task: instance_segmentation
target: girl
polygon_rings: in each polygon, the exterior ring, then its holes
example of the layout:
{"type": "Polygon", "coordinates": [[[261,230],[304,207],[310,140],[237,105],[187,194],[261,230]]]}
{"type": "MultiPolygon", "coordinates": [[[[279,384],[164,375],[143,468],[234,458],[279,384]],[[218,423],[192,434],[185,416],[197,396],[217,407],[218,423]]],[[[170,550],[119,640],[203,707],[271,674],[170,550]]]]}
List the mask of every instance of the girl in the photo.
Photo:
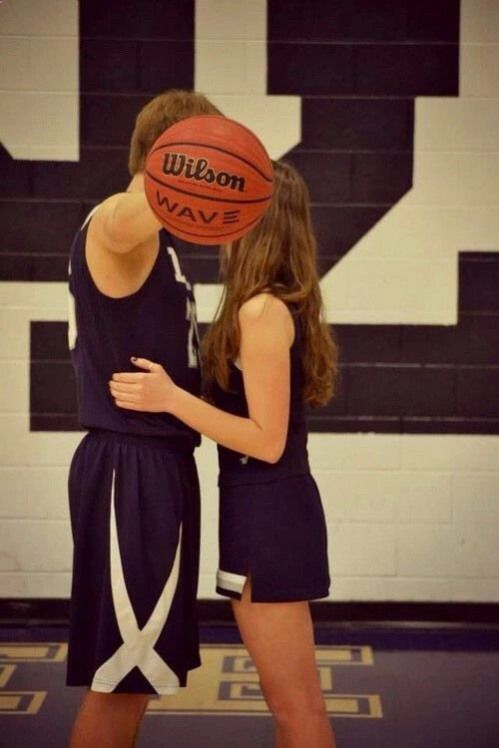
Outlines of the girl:
{"type": "Polygon", "coordinates": [[[177,387],[162,367],[143,358],[132,359],[135,365],[149,373],[116,373],[109,385],[118,407],[151,412],[165,411],[218,443],[220,472],[220,560],[216,591],[230,597],[240,633],[257,669],[265,698],[275,720],[277,748],[335,748],[317,673],[309,601],[329,595],[326,525],[320,497],[308,465],[305,405],[324,405],[331,397],[337,369],[337,348],[322,317],[322,305],[316,268],[315,241],[310,221],[308,191],[297,170],[284,163],[275,163],[275,195],[261,222],[246,235],[225,248],[222,264],[225,276],[224,292],[216,318],[204,341],[204,374],[208,403],[177,387]]]}

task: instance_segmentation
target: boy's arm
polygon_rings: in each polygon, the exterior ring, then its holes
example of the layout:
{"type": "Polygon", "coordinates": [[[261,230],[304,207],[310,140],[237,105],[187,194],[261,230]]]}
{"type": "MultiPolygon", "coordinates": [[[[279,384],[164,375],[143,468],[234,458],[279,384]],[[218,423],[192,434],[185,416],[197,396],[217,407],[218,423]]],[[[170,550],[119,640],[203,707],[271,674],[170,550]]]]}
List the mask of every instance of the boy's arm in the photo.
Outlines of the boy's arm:
{"type": "Polygon", "coordinates": [[[103,201],[98,207],[92,218],[89,228],[89,234],[93,243],[113,253],[127,253],[142,245],[160,230],[162,225],[154,215],[143,192],[117,193],[103,201]]]}

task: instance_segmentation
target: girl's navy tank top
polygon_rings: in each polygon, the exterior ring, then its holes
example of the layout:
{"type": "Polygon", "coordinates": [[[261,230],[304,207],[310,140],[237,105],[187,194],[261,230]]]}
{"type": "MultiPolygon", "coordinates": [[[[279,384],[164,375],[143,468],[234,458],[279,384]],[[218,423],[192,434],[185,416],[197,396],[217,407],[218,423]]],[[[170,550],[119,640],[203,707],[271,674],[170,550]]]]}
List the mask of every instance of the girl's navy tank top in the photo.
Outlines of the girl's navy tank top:
{"type": "MultiPolygon", "coordinates": [[[[305,415],[303,359],[303,326],[298,314],[294,309],[290,307],[295,327],[295,336],[290,351],[290,405],[288,434],[283,454],[277,463],[272,464],[239,453],[218,444],[219,468],[219,486],[260,483],[308,473],[310,471],[307,448],[308,435],[305,415]]],[[[223,410],[242,417],[248,417],[249,413],[245,395],[242,371],[234,363],[230,362],[229,386],[226,392],[215,383],[211,394],[214,404],[223,410]]]]}
{"type": "Polygon", "coordinates": [[[170,235],[164,230],[159,231],[159,251],[154,265],[143,285],[133,294],[119,298],[111,298],[100,291],[93,280],[86,261],[85,247],[90,216],[77,234],[72,244],[69,271],[69,344],[76,377],[79,421],[84,429],[103,429],[123,433],[166,437],[185,448],[193,448],[201,442],[199,435],[170,414],[138,412],[122,409],[115,405],[107,384],[114,372],[139,371],[130,361],[131,356],[143,357],[162,365],[178,385],[195,395],[200,395],[200,359],[195,304],[191,286],[183,274],[170,235]]]}

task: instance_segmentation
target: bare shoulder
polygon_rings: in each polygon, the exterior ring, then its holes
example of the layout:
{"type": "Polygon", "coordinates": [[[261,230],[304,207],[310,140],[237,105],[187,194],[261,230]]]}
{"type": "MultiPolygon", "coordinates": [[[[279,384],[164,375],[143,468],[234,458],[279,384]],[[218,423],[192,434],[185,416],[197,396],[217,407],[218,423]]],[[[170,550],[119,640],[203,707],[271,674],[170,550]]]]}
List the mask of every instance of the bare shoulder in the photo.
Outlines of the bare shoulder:
{"type": "Polygon", "coordinates": [[[106,198],[96,205],[92,212],[92,215],[89,227],[92,226],[92,230],[98,232],[105,222],[113,213],[115,209],[126,193],[116,193],[106,198]]]}
{"type": "Polygon", "coordinates": [[[107,249],[115,253],[123,254],[142,247],[149,241],[154,246],[161,225],[149,206],[145,193],[139,189],[114,194],[101,203],[91,223],[94,225],[93,232],[99,236],[100,243],[107,249]]]}
{"type": "Polygon", "coordinates": [[[284,330],[292,343],[294,335],[294,325],[291,313],[287,305],[282,300],[270,293],[264,292],[253,297],[240,306],[238,317],[241,328],[257,326],[263,328],[274,331],[280,328],[284,330]]]}
{"type": "Polygon", "coordinates": [[[106,198],[95,207],[88,218],[88,238],[91,243],[103,248],[107,250],[108,246],[106,231],[108,221],[122,197],[124,193],[117,193],[106,198]]]}
{"type": "Polygon", "coordinates": [[[271,318],[280,319],[285,319],[291,316],[288,308],[282,300],[275,296],[267,292],[263,292],[251,298],[242,304],[239,310],[239,317],[240,321],[254,321],[271,318]]]}

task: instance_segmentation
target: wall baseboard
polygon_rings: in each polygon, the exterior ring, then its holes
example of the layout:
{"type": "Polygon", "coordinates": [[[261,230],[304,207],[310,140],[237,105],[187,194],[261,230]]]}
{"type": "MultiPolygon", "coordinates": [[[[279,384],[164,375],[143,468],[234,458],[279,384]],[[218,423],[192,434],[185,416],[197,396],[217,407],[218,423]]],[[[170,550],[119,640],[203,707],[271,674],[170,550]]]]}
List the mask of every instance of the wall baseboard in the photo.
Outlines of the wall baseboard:
{"type": "MultiPolygon", "coordinates": [[[[499,603],[453,602],[397,602],[391,601],[339,602],[326,601],[311,603],[313,617],[316,624],[325,624],[342,627],[354,624],[358,626],[393,626],[400,627],[408,625],[450,627],[465,625],[499,626],[499,603]]],[[[69,616],[69,599],[14,599],[2,598],[0,602],[0,625],[6,626],[67,625],[69,616]]],[[[232,612],[227,600],[198,600],[198,612],[200,623],[213,625],[233,623],[232,612]]]]}

